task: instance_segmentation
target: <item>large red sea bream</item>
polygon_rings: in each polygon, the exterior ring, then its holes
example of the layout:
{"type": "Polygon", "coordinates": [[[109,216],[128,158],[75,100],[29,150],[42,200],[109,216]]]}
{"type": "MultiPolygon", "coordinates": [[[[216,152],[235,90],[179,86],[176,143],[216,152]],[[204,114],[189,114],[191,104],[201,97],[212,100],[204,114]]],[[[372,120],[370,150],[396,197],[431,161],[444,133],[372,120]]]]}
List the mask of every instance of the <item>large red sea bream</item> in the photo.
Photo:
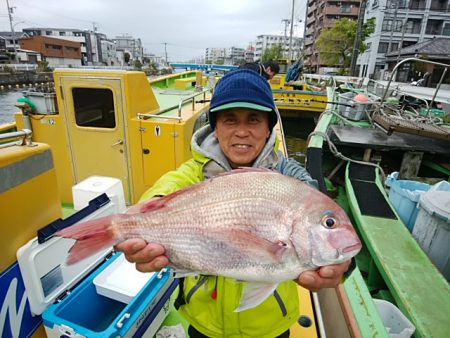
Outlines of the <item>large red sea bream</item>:
{"type": "Polygon", "coordinates": [[[265,300],[274,290],[280,282],[296,279],[301,272],[345,261],[356,255],[361,248],[361,243],[346,213],[329,197],[297,179],[266,170],[239,169],[214,177],[161,198],[133,207],[138,213],[118,214],[78,224],[60,231],[57,235],[78,240],[69,253],[68,264],[72,264],[100,250],[129,238],[139,237],[151,242],[163,245],[174,269],[179,275],[196,274],[225,276],[248,282],[238,311],[253,307],[265,300]]]}

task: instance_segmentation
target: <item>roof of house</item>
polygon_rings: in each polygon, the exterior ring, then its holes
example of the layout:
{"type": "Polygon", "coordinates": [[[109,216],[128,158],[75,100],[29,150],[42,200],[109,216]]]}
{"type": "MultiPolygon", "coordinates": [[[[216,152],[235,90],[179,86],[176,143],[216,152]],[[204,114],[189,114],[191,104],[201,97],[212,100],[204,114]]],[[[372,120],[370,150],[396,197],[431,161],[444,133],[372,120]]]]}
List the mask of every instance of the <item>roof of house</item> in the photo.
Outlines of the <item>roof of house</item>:
{"type": "Polygon", "coordinates": [[[426,56],[432,59],[441,58],[450,59],[450,38],[438,37],[440,38],[434,38],[430,40],[423,41],[413,45],[400,49],[400,51],[390,52],[392,53],[387,54],[387,57],[397,57],[400,53],[400,56],[405,57],[413,56],[417,57],[422,56],[426,56]]]}

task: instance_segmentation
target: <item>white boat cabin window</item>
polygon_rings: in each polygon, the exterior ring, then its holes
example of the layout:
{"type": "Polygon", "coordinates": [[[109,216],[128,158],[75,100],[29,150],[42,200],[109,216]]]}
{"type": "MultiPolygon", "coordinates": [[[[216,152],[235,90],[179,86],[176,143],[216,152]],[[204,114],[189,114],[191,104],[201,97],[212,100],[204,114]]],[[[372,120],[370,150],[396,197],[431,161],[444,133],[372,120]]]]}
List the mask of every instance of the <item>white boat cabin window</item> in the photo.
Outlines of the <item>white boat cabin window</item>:
{"type": "Polygon", "coordinates": [[[116,124],[113,95],[112,91],[108,89],[84,88],[73,88],[72,91],[76,124],[82,127],[109,128],[115,128],[116,124]]]}

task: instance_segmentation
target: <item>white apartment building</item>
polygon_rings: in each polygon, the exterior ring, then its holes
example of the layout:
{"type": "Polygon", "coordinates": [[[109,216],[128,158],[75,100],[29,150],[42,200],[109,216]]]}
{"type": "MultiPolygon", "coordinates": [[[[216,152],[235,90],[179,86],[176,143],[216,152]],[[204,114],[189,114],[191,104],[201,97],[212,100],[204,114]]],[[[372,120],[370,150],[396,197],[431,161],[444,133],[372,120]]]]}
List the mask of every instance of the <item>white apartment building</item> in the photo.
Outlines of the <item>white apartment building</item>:
{"type": "Polygon", "coordinates": [[[448,41],[450,44],[450,5],[449,0],[368,0],[365,15],[365,20],[375,16],[376,20],[376,26],[375,31],[366,41],[369,49],[358,57],[357,64],[359,71],[359,76],[365,76],[377,79],[383,79],[387,73],[386,54],[391,53],[403,48],[438,37],[449,37],[448,41]]]}
{"type": "MultiPolygon", "coordinates": [[[[255,55],[255,59],[260,60],[265,50],[271,48],[277,44],[281,44],[284,56],[287,58],[289,57],[289,52],[290,38],[286,36],[282,35],[259,35],[257,37],[255,55]]],[[[293,59],[298,59],[301,54],[303,39],[298,37],[292,37],[292,47],[291,45],[293,59]]]]}
{"type": "Polygon", "coordinates": [[[244,48],[234,47],[230,47],[226,49],[225,54],[225,64],[236,65],[242,64],[244,62],[245,56],[245,50],[244,48]]]}
{"type": "Polygon", "coordinates": [[[143,56],[144,52],[142,43],[140,39],[136,39],[131,36],[127,35],[122,35],[124,36],[119,36],[114,39],[115,45],[116,43],[117,56],[121,65],[131,65],[136,60],[142,61],[143,56]]]}
{"type": "Polygon", "coordinates": [[[208,63],[224,63],[225,61],[226,49],[224,48],[206,48],[205,53],[205,62],[208,63]]]}

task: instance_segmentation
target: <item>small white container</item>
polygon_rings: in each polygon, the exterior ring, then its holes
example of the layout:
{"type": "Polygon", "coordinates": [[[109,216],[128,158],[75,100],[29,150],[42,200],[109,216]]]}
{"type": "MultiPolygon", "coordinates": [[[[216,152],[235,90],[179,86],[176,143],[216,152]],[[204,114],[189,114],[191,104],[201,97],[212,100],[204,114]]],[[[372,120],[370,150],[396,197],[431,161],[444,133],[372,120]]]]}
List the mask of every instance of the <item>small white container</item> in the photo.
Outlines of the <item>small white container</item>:
{"type": "Polygon", "coordinates": [[[118,258],[97,276],[94,278],[93,282],[96,288],[97,293],[104,296],[114,299],[127,304],[129,303],[153,276],[156,273],[144,273],[137,271],[134,264],[128,262],[122,253],[118,258]]]}
{"type": "Polygon", "coordinates": [[[110,199],[114,202],[118,209],[117,213],[125,212],[126,208],[123,188],[122,183],[119,179],[111,177],[97,176],[91,176],[72,187],[72,191],[74,203],[74,210],[80,210],[87,206],[90,201],[101,194],[106,193],[110,199]]]}
{"type": "Polygon", "coordinates": [[[378,311],[385,326],[391,338],[410,338],[415,331],[415,327],[405,315],[393,304],[387,301],[379,299],[373,299],[378,311]]]}

